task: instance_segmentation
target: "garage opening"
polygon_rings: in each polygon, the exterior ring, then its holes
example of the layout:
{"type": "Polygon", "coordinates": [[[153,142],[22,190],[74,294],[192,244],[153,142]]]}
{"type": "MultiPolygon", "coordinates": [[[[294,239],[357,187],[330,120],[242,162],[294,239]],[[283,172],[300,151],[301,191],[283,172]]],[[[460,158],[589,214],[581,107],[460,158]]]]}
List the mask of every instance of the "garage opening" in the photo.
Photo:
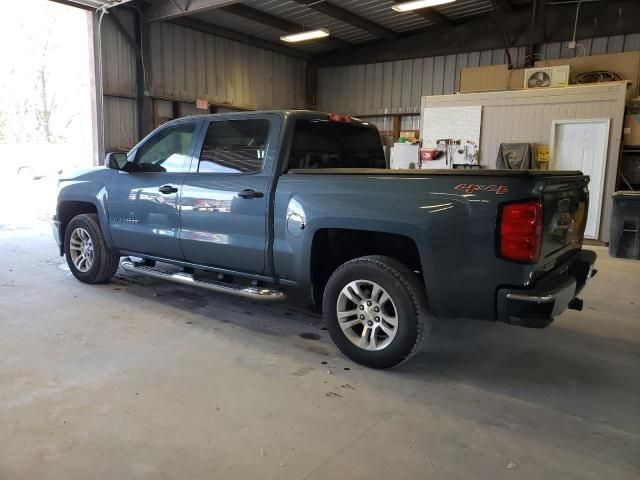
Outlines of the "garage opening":
{"type": "Polygon", "coordinates": [[[54,201],[55,187],[58,175],[93,165],[93,143],[91,99],[91,77],[90,12],[73,7],[44,0],[27,0],[5,4],[0,19],[0,48],[4,66],[0,71],[0,170],[3,180],[2,201],[0,205],[0,227],[14,228],[33,224],[34,219],[47,220],[54,201]]]}

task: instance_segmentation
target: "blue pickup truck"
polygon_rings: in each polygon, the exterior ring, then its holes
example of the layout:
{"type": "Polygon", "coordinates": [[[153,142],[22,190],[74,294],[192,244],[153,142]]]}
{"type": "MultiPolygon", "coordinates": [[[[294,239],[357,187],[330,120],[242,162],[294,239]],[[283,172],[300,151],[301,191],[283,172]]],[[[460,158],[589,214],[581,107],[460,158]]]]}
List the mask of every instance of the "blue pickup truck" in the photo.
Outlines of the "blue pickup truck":
{"type": "Polygon", "coordinates": [[[146,137],[127,154],[108,153],[105,166],[61,177],[53,226],[55,237],[74,277],[85,283],[108,282],[119,267],[137,273],[253,299],[282,300],[290,287],[304,289],[323,314],[331,337],[341,351],[352,360],[374,368],[390,368],[413,356],[429,333],[432,317],[467,317],[542,328],[567,308],[582,309],[582,301],[576,296],[594,273],[595,253],[582,249],[588,202],[588,178],[579,172],[488,170],[388,170],[378,130],[370,124],[351,117],[308,111],[238,112],[191,117],[168,122],[146,137]]]}

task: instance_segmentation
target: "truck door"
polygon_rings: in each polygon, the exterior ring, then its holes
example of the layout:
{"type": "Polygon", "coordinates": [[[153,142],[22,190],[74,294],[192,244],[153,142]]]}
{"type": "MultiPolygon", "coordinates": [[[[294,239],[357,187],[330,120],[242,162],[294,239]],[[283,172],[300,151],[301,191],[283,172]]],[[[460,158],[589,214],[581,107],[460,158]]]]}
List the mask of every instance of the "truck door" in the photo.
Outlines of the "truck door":
{"type": "Polygon", "coordinates": [[[181,243],[185,258],[189,262],[254,274],[264,273],[268,235],[269,199],[281,120],[277,115],[264,115],[246,114],[209,121],[203,129],[189,173],[185,175],[181,204],[181,243]]]}
{"type": "Polygon", "coordinates": [[[179,202],[184,176],[190,165],[190,155],[194,149],[198,122],[186,121],[176,124],[172,124],[157,131],[129,153],[127,165],[113,177],[107,187],[107,201],[111,235],[118,248],[122,251],[144,254],[171,259],[183,259],[179,238],[179,202]]]}

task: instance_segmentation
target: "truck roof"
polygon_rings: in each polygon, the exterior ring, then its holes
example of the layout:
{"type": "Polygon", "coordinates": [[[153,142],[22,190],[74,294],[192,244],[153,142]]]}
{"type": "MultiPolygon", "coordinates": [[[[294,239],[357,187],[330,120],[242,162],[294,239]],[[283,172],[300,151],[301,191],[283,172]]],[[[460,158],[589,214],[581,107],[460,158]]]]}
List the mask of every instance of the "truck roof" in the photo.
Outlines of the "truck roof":
{"type": "MultiPolygon", "coordinates": [[[[212,119],[229,117],[230,118],[244,118],[256,115],[271,114],[275,114],[284,117],[307,120],[327,120],[332,113],[319,111],[289,109],[291,110],[268,110],[256,111],[252,110],[196,115],[175,119],[166,123],[178,123],[185,121],[196,119],[212,119]]],[[[358,118],[345,115],[347,117],[351,118],[351,123],[358,125],[375,128],[375,125],[358,118]]],[[[338,113],[334,115],[343,115],[338,113]]]]}

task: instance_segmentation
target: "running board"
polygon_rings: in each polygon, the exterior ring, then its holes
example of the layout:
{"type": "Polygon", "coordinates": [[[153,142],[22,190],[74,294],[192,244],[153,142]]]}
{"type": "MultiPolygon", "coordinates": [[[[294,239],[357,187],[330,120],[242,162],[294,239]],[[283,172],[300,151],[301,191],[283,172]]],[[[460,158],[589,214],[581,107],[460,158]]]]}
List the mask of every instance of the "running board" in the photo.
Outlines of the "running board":
{"type": "Polygon", "coordinates": [[[186,285],[201,287],[213,291],[228,294],[250,299],[268,301],[282,300],[286,298],[286,294],[279,290],[256,286],[247,286],[207,280],[197,280],[190,274],[181,272],[173,273],[164,272],[160,270],[133,261],[127,257],[120,262],[120,267],[127,271],[174,282],[186,285]]]}

